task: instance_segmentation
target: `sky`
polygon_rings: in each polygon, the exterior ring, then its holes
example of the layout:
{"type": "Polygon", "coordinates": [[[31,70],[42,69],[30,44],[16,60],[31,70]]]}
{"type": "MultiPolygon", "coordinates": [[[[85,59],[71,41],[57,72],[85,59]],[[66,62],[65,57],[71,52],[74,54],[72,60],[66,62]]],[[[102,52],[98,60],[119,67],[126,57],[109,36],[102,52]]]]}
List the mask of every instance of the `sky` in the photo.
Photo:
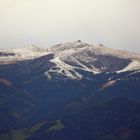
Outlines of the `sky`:
{"type": "Polygon", "coordinates": [[[71,42],[78,40],[91,44],[97,44],[99,43],[111,48],[127,50],[140,53],[140,0],[0,0],[0,48],[8,48],[23,47],[29,45],[34,44],[40,47],[49,47],[56,44],[60,43],[71,42]]]}

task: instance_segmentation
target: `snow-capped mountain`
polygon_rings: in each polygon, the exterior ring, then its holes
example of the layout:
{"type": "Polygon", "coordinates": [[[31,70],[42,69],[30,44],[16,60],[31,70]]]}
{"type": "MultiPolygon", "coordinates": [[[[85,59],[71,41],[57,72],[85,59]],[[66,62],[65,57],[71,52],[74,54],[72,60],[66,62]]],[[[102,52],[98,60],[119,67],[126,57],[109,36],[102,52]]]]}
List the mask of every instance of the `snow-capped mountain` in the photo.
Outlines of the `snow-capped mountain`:
{"type": "Polygon", "coordinates": [[[50,49],[53,53],[54,51],[56,63],[58,62],[58,60],[70,65],[74,67],[95,72],[114,71],[128,70],[135,69],[140,66],[140,55],[132,53],[130,53],[126,51],[116,50],[105,47],[102,45],[101,44],[96,46],[87,44],[79,41],[76,42],[57,45],[55,46],[50,49]]]}
{"type": "Polygon", "coordinates": [[[139,140],[140,138],[140,94],[140,55],[124,51],[116,50],[105,47],[102,45],[91,45],[79,41],[71,43],[59,44],[53,47],[46,49],[42,49],[35,46],[31,46],[22,48],[0,50],[0,121],[1,119],[0,128],[0,140],[17,140],[21,139],[28,140],[52,140],[56,139],[67,140],[94,140],[114,140],[118,139],[123,140],[139,140]]]}
{"type": "Polygon", "coordinates": [[[34,59],[52,53],[55,57],[49,61],[56,65],[52,67],[47,71],[44,73],[50,78],[52,74],[57,73],[55,74],[66,76],[72,78],[77,78],[81,79],[83,75],[79,72],[79,70],[91,72],[95,74],[97,73],[108,72],[116,72],[120,73],[121,72],[135,70],[139,70],[140,68],[140,56],[139,54],[131,53],[126,51],[111,49],[106,47],[101,44],[97,45],[90,45],[79,40],[75,42],[71,43],[70,42],[63,44],[59,44],[47,49],[42,49],[35,46],[29,46],[27,47],[14,49],[0,50],[0,63],[9,63],[19,61],[34,59]]]}
{"type": "Polygon", "coordinates": [[[34,45],[32,45],[25,47],[21,48],[5,49],[0,49],[0,63],[4,64],[7,63],[5,64],[11,63],[15,63],[13,62],[28,60],[40,57],[44,55],[46,55],[49,53],[44,49],[40,48],[34,45]]]}

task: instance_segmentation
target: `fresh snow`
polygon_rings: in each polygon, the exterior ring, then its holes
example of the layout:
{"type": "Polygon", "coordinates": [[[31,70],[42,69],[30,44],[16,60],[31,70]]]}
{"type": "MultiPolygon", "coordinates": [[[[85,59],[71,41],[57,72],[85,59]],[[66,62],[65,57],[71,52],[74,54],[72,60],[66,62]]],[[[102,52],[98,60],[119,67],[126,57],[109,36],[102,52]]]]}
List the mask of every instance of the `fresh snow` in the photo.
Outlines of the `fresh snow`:
{"type": "Polygon", "coordinates": [[[131,61],[130,62],[130,63],[120,70],[115,71],[118,73],[120,73],[125,71],[140,70],[140,55],[138,54],[127,52],[129,51],[111,49],[103,46],[104,45],[90,45],[79,40],[80,41],[72,42],[74,43],[69,42],[64,44],[59,44],[47,49],[43,49],[38,47],[34,45],[27,46],[27,47],[11,49],[0,49],[0,64],[4,64],[13,62],[26,60],[33,59],[52,53],[54,54],[54,59],[51,60],[52,63],[55,63],[56,67],[55,69],[51,68],[50,69],[50,70],[45,73],[49,78],[51,78],[51,74],[49,73],[55,73],[63,75],[69,77],[69,78],[80,79],[84,76],[77,71],[77,69],[86,71],[91,72],[94,74],[97,74],[102,72],[105,70],[106,73],[111,72],[113,72],[108,70],[110,69],[105,69],[108,67],[104,67],[104,63],[99,67],[96,66],[95,63],[97,60],[101,58],[101,59],[100,61],[104,61],[103,60],[101,60],[106,58],[101,56],[106,56],[109,58],[105,61],[105,65],[110,64],[111,61],[113,57],[116,58],[122,59],[131,61]],[[2,55],[2,53],[9,54],[15,54],[13,55],[2,55]]]}
{"type": "Polygon", "coordinates": [[[54,59],[50,61],[54,63],[55,63],[57,68],[56,70],[50,69],[47,73],[48,75],[48,72],[54,72],[64,75],[73,79],[78,79],[76,78],[81,79],[82,77],[83,76],[74,70],[74,69],[75,68],[63,62],[57,58],[54,59]]]}
{"type": "Polygon", "coordinates": [[[119,71],[116,72],[119,73],[127,71],[137,70],[140,69],[140,62],[136,60],[132,60],[132,62],[127,66],[121,70],[119,71]]]}
{"type": "Polygon", "coordinates": [[[0,55],[0,60],[1,64],[3,62],[7,62],[20,61],[32,59],[34,59],[42,56],[45,55],[49,54],[50,52],[45,51],[47,50],[41,49],[39,48],[33,45],[31,46],[29,46],[21,48],[7,49],[1,49],[0,52],[3,53],[7,53],[5,54],[12,53],[15,55],[1,56],[0,55]]]}

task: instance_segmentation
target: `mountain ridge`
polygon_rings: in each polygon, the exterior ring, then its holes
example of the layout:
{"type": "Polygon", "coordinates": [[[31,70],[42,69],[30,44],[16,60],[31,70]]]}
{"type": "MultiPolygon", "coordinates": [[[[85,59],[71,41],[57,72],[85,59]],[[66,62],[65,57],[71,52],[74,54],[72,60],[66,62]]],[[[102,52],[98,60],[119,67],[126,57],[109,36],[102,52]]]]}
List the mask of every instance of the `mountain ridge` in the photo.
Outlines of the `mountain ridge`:
{"type": "Polygon", "coordinates": [[[0,59],[9,55],[12,62],[5,62],[0,64],[0,139],[3,140],[55,140],[94,140],[115,140],[120,138],[122,140],[139,140],[140,138],[139,134],[140,130],[140,109],[139,111],[140,103],[140,80],[139,55],[132,54],[127,52],[117,51],[103,47],[103,45],[97,46],[89,45],[79,41],[72,43],[60,44],[48,50],[41,50],[33,46],[21,49],[6,52],[2,54],[0,52],[0,59]],[[34,54],[33,57],[29,57],[31,52],[34,54]],[[14,59],[20,54],[21,54],[18,59],[14,59]],[[18,54],[14,56],[13,52],[18,54]],[[120,56],[117,56],[119,52],[120,56]]]}
{"type": "Polygon", "coordinates": [[[1,50],[0,54],[0,64],[16,63],[17,61],[21,61],[33,59],[46,55],[51,54],[53,54],[55,59],[49,60],[56,65],[52,68],[46,73],[50,78],[52,73],[56,73],[59,74],[64,75],[70,78],[76,78],[80,79],[82,78],[82,74],[77,71],[81,70],[88,71],[94,73],[94,74],[98,73],[107,72],[122,72],[127,71],[136,70],[140,69],[140,56],[139,54],[131,53],[127,51],[118,50],[112,49],[105,47],[101,44],[97,45],[90,45],[79,40],[79,41],[74,42],[70,42],[62,44],[58,44],[47,49],[40,48],[34,45],[25,47],[23,48],[10,49],[6,50],[1,50]]]}

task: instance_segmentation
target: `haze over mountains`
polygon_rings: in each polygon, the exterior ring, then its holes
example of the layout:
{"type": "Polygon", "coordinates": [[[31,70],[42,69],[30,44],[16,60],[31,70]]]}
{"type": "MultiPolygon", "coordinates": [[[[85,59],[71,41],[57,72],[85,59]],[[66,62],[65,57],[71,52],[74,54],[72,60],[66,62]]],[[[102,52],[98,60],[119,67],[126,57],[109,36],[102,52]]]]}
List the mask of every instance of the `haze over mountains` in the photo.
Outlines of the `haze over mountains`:
{"type": "Polygon", "coordinates": [[[140,55],[126,51],[116,50],[105,47],[101,44],[97,45],[90,45],[80,41],[70,42],[63,44],[59,44],[47,49],[39,48],[36,46],[30,46],[22,48],[10,49],[1,49],[0,52],[0,127],[0,139],[5,140],[61,140],[114,140],[118,139],[123,140],[140,140],[140,113],[139,109],[140,105],[140,55]]]}

